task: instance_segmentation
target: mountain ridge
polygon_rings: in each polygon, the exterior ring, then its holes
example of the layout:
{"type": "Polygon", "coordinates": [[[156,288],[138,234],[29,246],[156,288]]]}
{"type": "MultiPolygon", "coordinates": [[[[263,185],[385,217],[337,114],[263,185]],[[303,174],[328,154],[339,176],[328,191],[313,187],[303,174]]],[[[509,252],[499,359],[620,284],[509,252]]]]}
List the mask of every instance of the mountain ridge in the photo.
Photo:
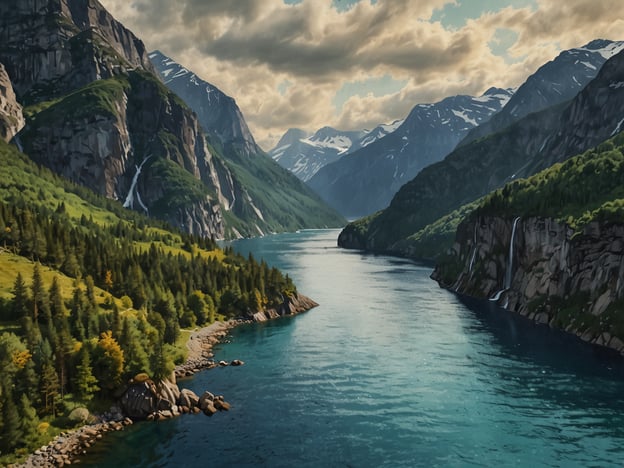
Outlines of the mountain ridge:
{"type": "Polygon", "coordinates": [[[469,130],[487,119],[504,105],[511,96],[511,90],[492,88],[480,97],[462,96],[452,96],[432,104],[417,104],[396,130],[368,145],[321,169],[307,183],[331,205],[348,218],[364,216],[384,208],[403,184],[413,178],[420,170],[446,156],[469,130]]]}

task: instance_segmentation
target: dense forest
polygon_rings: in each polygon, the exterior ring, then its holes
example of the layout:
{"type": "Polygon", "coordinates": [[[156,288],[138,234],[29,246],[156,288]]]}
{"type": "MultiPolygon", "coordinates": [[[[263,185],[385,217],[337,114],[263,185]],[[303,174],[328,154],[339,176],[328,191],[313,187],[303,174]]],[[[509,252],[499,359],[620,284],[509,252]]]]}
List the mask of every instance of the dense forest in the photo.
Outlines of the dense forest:
{"type": "Polygon", "coordinates": [[[13,171],[0,184],[0,266],[4,271],[15,272],[9,293],[0,298],[0,360],[4,371],[0,375],[0,455],[34,449],[55,432],[72,423],[66,419],[73,407],[106,405],[132,376],[143,371],[157,380],[170,374],[175,362],[185,359],[178,342],[181,328],[194,327],[222,318],[245,316],[262,309],[279,305],[296,289],[289,277],[250,256],[246,258],[234,253],[231,248],[218,249],[214,241],[182,233],[123,208],[119,203],[96,196],[38,167],[4,144],[0,155],[13,171]]]}

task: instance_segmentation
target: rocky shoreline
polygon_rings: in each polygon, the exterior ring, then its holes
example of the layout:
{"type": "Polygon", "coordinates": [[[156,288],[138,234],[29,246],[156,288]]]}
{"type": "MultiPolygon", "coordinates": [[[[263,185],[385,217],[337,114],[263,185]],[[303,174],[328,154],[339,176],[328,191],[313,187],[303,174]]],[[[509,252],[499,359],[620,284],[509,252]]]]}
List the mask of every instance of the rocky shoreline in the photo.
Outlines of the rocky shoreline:
{"type": "Polygon", "coordinates": [[[87,452],[89,448],[109,432],[122,430],[127,426],[133,424],[133,419],[155,421],[172,418],[184,414],[194,414],[202,412],[209,417],[219,411],[228,411],[231,405],[221,396],[216,396],[207,391],[200,396],[187,389],[179,389],[176,382],[177,378],[189,377],[200,371],[220,366],[240,366],[245,363],[240,360],[214,362],[212,348],[226,337],[229,330],[243,323],[262,322],[288,315],[295,315],[319,306],[316,302],[305,296],[298,294],[291,297],[287,297],[279,307],[256,313],[247,318],[234,319],[224,322],[215,322],[208,326],[192,332],[186,344],[188,351],[187,358],[184,363],[176,366],[171,378],[157,384],[148,379],[131,382],[124,396],[128,395],[134,387],[138,400],[150,407],[143,416],[132,418],[127,409],[123,410],[117,405],[113,406],[109,412],[99,416],[97,423],[83,426],[73,431],[62,433],[47,444],[34,452],[22,464],[10,465],[11,468],[61,467],[78,463],[87,452]]]}

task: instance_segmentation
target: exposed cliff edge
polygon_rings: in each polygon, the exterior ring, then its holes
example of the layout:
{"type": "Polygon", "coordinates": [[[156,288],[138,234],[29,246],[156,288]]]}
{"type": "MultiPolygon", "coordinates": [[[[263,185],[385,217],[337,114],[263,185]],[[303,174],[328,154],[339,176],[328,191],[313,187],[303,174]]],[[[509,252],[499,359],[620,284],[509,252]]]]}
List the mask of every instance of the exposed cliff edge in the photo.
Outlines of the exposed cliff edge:
{"type": "Polygon", "coordinates": [[[17,2],[0,2],[0,59],[5,65],[16,91],[22,102],[27,104],[62,95],[84,86],[96,80],[110,78],[138,67],[153,72],[153,68],[143,44],[135,35],[112,17],[97,0],[21,0],[17,2]]]}
{"type": "Polygon", "coordinates": [[[495,300],[506,309],[516,312],[538,323],[542,323],[575,334],[585,341],[615,349],[624,354],[624,280],[624,223],[591,222],[579,233],[565,223],[549,218],[532,217],[519,219],[480,216],[462,223],[458,229],[455,244],[446,259],[437,266],[432,276],[440,285],[458,293],[485,299],[495,300]]]}
{"type": "Polygon", "coordinates": [[[253,320],[257,322],[261,322],[280,317],[291,315],[295,315],[309,310],[320,305],[308,297],[298,293],[296,293],[291,296],[287,296],[279,307],[273,309],[269,309],[253,314],[253,320]]]}
{"type": "Polygon", "coordinates": [[[11,82],[4,66],[0,62],[0,138],[8,142],[21,130],[25,123],[21,105],[17,101],[11,82]]]}

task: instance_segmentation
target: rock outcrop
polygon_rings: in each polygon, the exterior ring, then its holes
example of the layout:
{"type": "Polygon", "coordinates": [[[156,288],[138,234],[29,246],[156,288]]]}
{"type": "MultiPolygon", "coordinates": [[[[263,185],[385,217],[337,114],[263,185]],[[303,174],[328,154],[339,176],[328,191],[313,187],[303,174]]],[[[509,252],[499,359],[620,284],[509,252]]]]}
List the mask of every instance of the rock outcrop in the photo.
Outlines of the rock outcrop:
{"type": "Polygon", "coordinates": [[[29,103],[64,95],[73,90],[78,89],[96,80],[109,78],[136,68],[154,71],[143,43],[131,32],[111,16],[97,0],[22,0],[18,2],[2,0],[0,4],[0,62],[4,63],[18,95],[23,102],[29,103]]]}
{"type": "Polygon", "coordinates": [[[21,106],[17,101],[11,82],[4,66],[0,62],[0,138],[8,142],[19,132],[24,125],[25,121],[23,115],[21,106]]]}
{"type": "Polygon", "coordinates": [[[304,295],[297,293],[291,296],[287,296],[279,307],[273,309],[269,309],[255,313],[252,316],[253,321],[260,322],[266,321],[272,319],[289,315],[295,315],[309,310],[319,305],[316,302],[304,295]]]}
{"type": "Polygon", "coordinates": [[[478,217],[460,225],[454,246],[448,259],[440,264],[432,275],[441,285],[461,294],[497,301],[499,305],[537,322],[549,325],[577,335],[585,341],[612,348],[624,353],[624,246],[624,225],[591,222],[578,234],[564,223],[548,218],[535,218],[519,219],[511,247],[514,220],[495,217],[478,217]]]}

